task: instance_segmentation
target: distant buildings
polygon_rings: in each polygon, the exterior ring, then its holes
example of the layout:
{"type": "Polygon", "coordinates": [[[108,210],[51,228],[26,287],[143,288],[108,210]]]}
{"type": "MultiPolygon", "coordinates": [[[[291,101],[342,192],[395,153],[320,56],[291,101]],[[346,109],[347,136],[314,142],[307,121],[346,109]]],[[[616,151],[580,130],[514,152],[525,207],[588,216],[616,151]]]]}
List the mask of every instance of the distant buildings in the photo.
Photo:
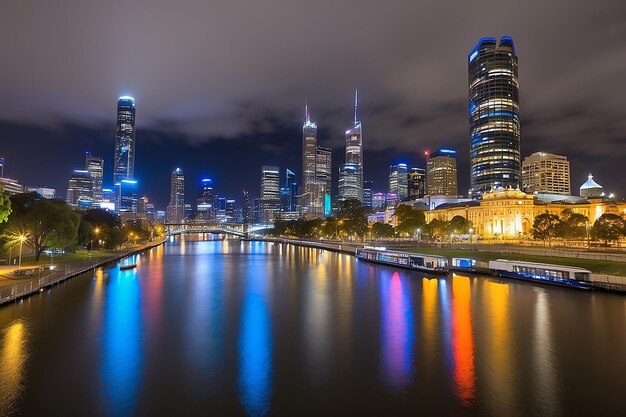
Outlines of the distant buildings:
{"type": "Polygon", "coordinates": [[[56,191],[54,188],[38,186],[28,186],[30,187],[26,187],[26,192],[35,192],[42,196],[44,198],[48,199],[52,199],[56,198],[56,191]]]}
{"type": "Polygon", "coordinates": [[[2,157],[0,157],[0,189],[2,189],[10,195],[18,194],[24,192],[24,186],[17,181],[19,180],[4,177],[4,171],[5,159],[2,157]]]}
{"type": "MultiPolygon", "coordinates": [[[[353,126],[345,132],[346,146],[345,162],[340,169],[340,175],[344,174],[343,182],[344,184],[344,194],[339,190],[339,199],[343,201],[349,198],[354,198],[363,201],[363,161],[362,124],[358,119],[357,115],[358,103],[358,92],[355,92],[354,113],[354,117],[353,126]]],[[[341,176],[339,181],[342,182],[341,176]]]]}
{"type": "Polygon", "coordinates": [[[474,198],[479,198],[482,193],[489,192],[493,187],[519,188],[521,184],[519,99],[518,62],[512,38],[504,35],[498,44],[495,38],[482,38],[468,55],[469,107],[471,185],[471,193],[474,198]]]}
{"type": "Polygon", "coordinates": [[[425,169],[421,168],[411,168],[408,174],[408,196],[409,200],[414,200],[422,198],[426,195],[426,173],[425,169]]]}
{"type": "Polygon", "coordinates": [[[103,198],[102,194],[103,184],[104,162],[102,158],[91,155],[89,152],[86,152],[85,157],[85,168],[89,173],[93,180],[92,195],[92,201],[99,204],[103,198]]]}
{"type": "Polygon", "coordinates": [[[260,209],[261,221],[265,223],[269,223],[273,221],[280,210],[280,179],[279,168],[275,166],[266,166],[262,166],[261,186],[260,209]]]}
{"type": "Polygon", "coordinates": [[[522,188],[526,193],[532,193],[570,195],[570,166],[566,156],[559,155],[541,152],[537,152],[525,158],[522,163],[522,188]]]}
{"type": "Polygon", "coordinates": [[[184,188],[185,180],[183,172],[180,168],[176,168],[171,174],[170,191],[170,202],[166,209],[166,215],[167,223],[176,224],[182,223],[185,218],[185,199],[184,188]]]}
{"type": "Polygon", "coordinates": [[[403,163],[399,164],[390,166],[388,187],[389,193],[397,195],[397,200],[401,201],[405,201],[408,197],[408,176],[407,165],[403,163]]]}
{"type": "Polygon", "coordinates": [[[457,182],[456,151],[443,148],[427,155],[427,170],[426,174],[427,188],[428,195],[435,196],[457,197],[458,193],[457,182]]]}
{"type": "Polygon", "coordinates": [[[70,179],[69,178],[66,200],[68,204],[76,208],[89,208],[92,206],[93,198],[93,185],[94,181],[88,170],[81,170],[75,169],[70,179]]]}

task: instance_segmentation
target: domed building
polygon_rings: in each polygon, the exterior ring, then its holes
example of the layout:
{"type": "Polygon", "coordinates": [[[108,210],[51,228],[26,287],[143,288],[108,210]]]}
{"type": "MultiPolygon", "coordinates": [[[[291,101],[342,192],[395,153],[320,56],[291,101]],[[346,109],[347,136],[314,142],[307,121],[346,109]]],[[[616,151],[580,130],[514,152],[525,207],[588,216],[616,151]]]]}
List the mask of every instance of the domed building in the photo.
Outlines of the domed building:
{"type": "Polygon", "coordinates": [[[580,196],[586,198],[599,198],[604,196],[604,191],[602,186],[593,180],[593,175],[589,173],[588,179],[580,188],[580,196]]]}

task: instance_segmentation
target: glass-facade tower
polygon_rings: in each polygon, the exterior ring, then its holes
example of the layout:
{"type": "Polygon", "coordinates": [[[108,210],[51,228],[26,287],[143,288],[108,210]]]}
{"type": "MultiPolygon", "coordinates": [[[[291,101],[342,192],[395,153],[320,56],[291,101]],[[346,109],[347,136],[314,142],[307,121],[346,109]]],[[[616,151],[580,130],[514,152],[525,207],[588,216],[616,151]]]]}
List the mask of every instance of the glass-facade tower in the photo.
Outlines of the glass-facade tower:
{"type": "Polygon", "coordinates": [[[303,125],[302,160],[302,200],[301,202],[302,210],[305,214],[314,211],[312,206],[314,206],[316,194],[316,168],[317,146],[317,123],[311,122],[307,104],[305,102],[305,121],[303,125]]]}
{"type": "MultiPolygon", "coordinates": [[[[346,147],[345,166],[355,165],[357,167],[356,178],[356,184],[355,195],[349,198],[355,198],[362,202],[363,200],[363,157],[362,134],[362,123],[357,119],[358,93],[355,93],[354,114],[354,118],[353,127],[346,131],[345,135],[346,143],[346,147]]],[[[345,172],[352,171],[352,166],[345,172]]]]}
{"type": "Polygon", "coordinates": [[[481,194],[495,187],[519,187],[521,180],[518,62],[512,38],[504,35],[499,42],[494,38],[482,38],[468,55],[469,107],[471,193],[473,198],[479,198],[481,194]]]}
{"type": "Polygon", "coordinates": [[[114,183],[118,183],[122,180],[130,180],[134,179],[135,143],[135,102],[132,97],[125,96],[118,98],[116,135],[115,144],[113,174],[114,183]]]}

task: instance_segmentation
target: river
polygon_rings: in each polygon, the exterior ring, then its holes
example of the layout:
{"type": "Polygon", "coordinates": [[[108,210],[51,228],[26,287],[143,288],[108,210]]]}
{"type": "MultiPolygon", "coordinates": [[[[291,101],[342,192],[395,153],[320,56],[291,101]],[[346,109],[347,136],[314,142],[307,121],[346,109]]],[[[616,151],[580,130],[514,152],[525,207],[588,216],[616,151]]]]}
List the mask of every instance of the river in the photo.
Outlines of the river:
{"type": "Polygon", "coordinates": [[[0,308],[0,415],[101,415],[116,416],[203,415],[297,416],[316,415],[466,415],[497,416],[626,415],[626,296],[545,286],[481,276],[452,275],[441,279],[420,273],[357,261],[352,256],[292,245],[215,239],[209,235],[187,235],[131,258],[138,268],[121,272],[116,264],[73,279],[40,294],[0,308]]]}

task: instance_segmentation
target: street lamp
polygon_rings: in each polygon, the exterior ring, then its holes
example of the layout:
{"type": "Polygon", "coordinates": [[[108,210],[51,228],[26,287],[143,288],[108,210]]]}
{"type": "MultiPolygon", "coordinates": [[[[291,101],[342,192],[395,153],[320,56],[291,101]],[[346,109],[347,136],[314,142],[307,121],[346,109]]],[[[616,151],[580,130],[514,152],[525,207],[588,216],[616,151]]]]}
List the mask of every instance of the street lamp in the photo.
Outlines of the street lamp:
{"type": "Polygon", "coordinates": [[[469,229],[470,239],[470,243],[473,243],[473,235],[474,229],[472,228],[469,229]]]}
{"type": "Polygon", "coordinates": [[[93,229],[93,233],[92,238],[90,242],[90,252],[93,248],[93,244],[94,236],[97,238],[99,234],[100,230],[101,229],[97,226],[93,229]]]}
{"type": "Polygon", "coordinates": [[[22,233],[17,236],[17,238],[20,244],[19,259],[18,264],[18,268],[21,268],[22,250],[23,244],[27,239],[28,236],[27,235],[22,233]]]}

